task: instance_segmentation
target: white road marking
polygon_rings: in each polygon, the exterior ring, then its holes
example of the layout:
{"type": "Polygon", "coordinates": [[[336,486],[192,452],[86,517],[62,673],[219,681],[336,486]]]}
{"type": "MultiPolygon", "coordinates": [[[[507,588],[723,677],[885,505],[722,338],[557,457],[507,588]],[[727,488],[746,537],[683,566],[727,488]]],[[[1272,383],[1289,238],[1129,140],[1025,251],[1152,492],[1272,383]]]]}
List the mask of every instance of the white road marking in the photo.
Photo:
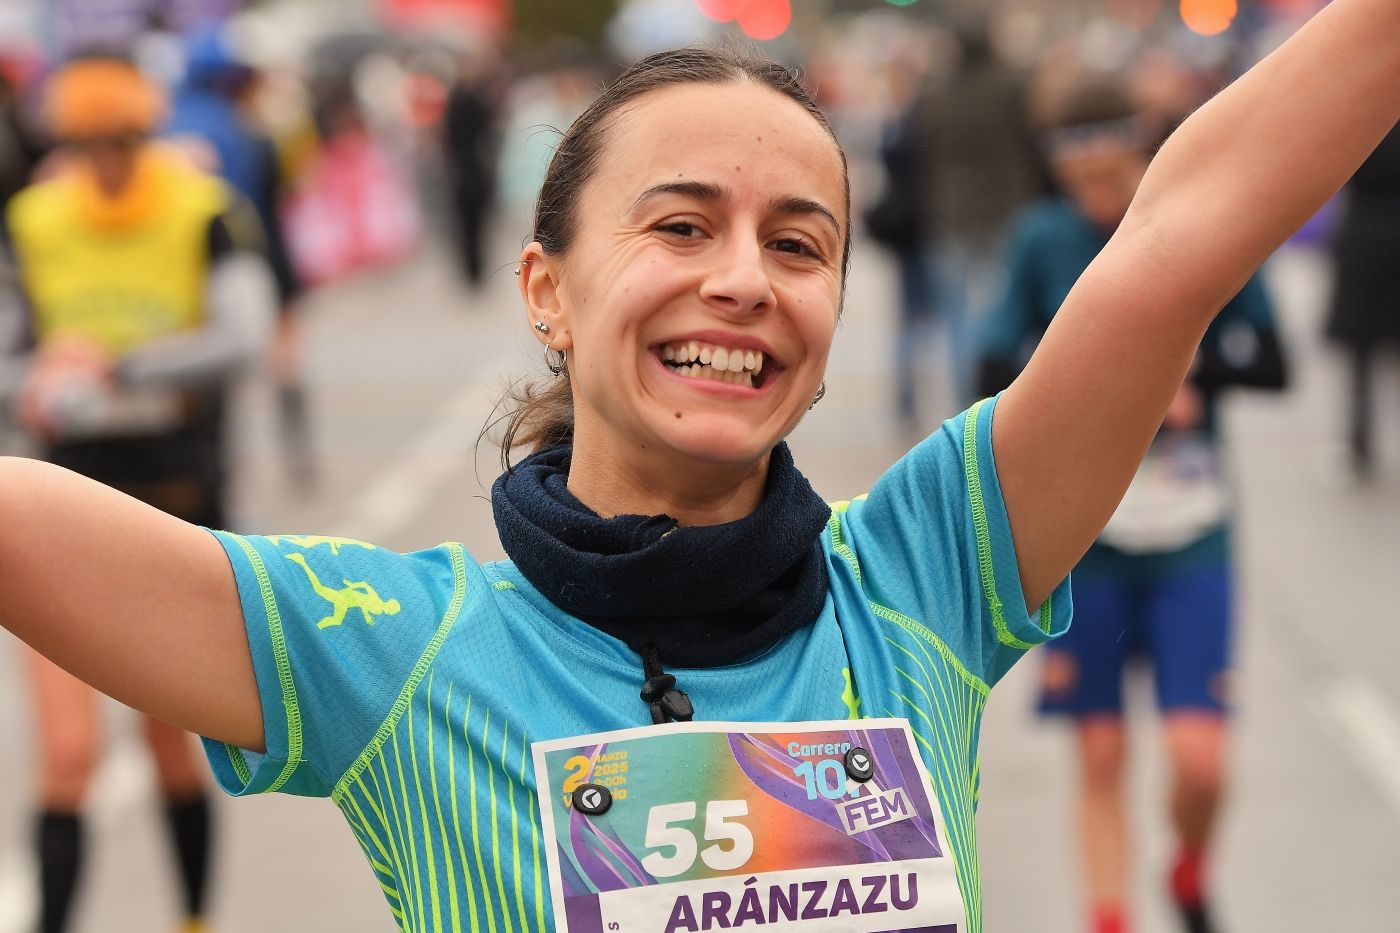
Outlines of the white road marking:
{"type": "Polygon", "coordinates": [[[37,875],[31,854],[27,847],[7,853],[0,861],[0,931],[7,933],[21,933],[34,927],[37,916],[37,875]]]}
{"type": "Polygon", "coordinates": [[[441,487],[460,474],[470,459],[473,444],[494,400],[494,392],[489,386],[475,385],[463,390],[446,406],[433,424],[412,444],[407,453],[383,473],[355,502],[344,518],[346,533],[367,541],[381,542],[391,539],[427,507],[428,501],[441,487]]]}
{"type": "Polygon", "coordinates": [[[1323,706],[1328,720],[1338,733],[1353,762],[1377,789],[1396,817],[1400,819],[1400,714],[1378,689],[1362,679],[1350,677],[1335,681],[1324,693],[1323,706]]]}

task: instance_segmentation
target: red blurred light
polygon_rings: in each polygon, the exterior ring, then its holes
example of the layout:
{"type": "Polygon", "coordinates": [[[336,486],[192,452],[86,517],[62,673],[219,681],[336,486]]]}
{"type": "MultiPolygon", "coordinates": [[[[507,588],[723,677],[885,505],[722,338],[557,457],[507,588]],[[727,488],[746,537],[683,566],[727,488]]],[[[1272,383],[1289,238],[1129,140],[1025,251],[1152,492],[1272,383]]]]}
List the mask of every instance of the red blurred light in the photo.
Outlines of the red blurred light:
{"type": "Polygon", "coordinates": [[[1190,29],[1202,35],[1211,36],[1225,32],[1232,24],[1238,12],[1237,0],[1181,0],[1181,15],[1184,22],[1190,29]]]}
{"type": "Polygon", "coordinates": [[[744,7],[739,16],[738,21],[745,34],[758,41],[768,41],[776,38],[784,32],[791,22],[792,12],[789,0],[750,0],[744,7]]]}
{"type": "Polygon", "coordinates": [[[746,8],[751,5],[750,0],[697,0],[697,4],[703,14],[711,19],[722,23],[731,22],[739,18],[746,8]]]}

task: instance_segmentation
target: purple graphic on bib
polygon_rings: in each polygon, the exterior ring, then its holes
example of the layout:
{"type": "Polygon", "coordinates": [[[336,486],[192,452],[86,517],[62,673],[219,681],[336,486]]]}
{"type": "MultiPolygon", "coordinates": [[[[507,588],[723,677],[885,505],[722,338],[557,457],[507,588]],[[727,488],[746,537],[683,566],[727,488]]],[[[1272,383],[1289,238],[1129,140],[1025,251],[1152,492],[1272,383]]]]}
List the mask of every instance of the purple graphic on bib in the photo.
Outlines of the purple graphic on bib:
{"type": "Polygon", "coordinates": [[[769,928],[816,933],[959,933],[965,916],[955,868],[940,835],[941,811],[920,768],[907,724],[896,719],[852,722],[728,725],[695,723],[638,729],[535,745],[536,771],[542,800],[556,922],[560,933],[670,933],[769,928]],[[589,815],[572,808],[572,793],[584,782],[608,788],[613,802],[604,812],[589,815]]]}

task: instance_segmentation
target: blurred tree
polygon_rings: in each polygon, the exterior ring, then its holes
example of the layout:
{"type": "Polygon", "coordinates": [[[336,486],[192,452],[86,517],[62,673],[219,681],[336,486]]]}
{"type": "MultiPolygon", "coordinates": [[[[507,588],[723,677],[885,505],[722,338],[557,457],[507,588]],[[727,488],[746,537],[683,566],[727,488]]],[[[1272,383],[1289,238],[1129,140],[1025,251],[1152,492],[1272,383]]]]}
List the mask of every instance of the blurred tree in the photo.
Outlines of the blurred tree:
{"type": "Polygon", "coordinates": [[[565,36],[578,38],[594,46],[600,41],[603,29],[616,12],[619,4],[617,0],[515,0],[515,38],[523,48],[535,47],[555,37],[565,36]]]}

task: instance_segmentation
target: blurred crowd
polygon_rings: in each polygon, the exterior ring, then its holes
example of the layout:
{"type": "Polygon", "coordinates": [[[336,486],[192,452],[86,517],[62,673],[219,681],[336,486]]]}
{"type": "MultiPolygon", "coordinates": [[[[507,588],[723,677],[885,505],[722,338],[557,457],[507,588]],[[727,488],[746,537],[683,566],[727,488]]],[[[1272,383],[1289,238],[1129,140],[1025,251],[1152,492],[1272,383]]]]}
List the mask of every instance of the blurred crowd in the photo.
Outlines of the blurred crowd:
{"type": "MultiPolygon", "coordinates": [[[[406,261],[426,242],[444,243],[470,296],[500,264],[497,213],[520,232],[552,151],[550,128],[565,127],[629,57],[729,30],[690,0],[624,2],[602,35],[516,42],[502,25],[410,30],[325,28],[293,51],[275,48],[261,14],[179,18],[176,4],[154,4],[138,26],[111,35],[0,44],[0,403],[28,448],[203,524],[222,524],[228,460],[223,400],[239,374],[262,361],[275,384],[288,479],[310,490],[319,472],[298,340],[299,310],[309,293],[406,261]],[[158,216],[168,236],[148,237],[142,224],[158,216]]],[[[1001,390],[1021,370],[1069,289],[1123,218],[1152,153],[1173,129],[1321,4],[1305,2],[1245,4],[1226,34],[1208,38],[1153,1],[1115,0],[1046,10],[1032,2],[938,7],[833,4],[829,16],[796,17],[768,51],[805,69],[851,155],[859,233],[889,253],[898,303],[889,408],[910,442],[975,398],[1001,390]]],[[[1076,602],[1111,604],[1125,579],[1148,601],[1187,589],[1203,615],[1228,612],[1229,483],[1216,462],[1216,399],[1229,388],[1283,389],[1289,361],[1264,284],[1251,280],[1212,331],[1135,488],[1076,580],[1076,602]]],[[[1379,355],[1400,343],[1400,131],[1382,145],[1331,209],[1301,234],[1303,246],[1332,252],[1336,273],[1325,333],[1345,356],[1351,376],[1343,439],[1352,476],[1369,479],[1377,459],[1374,377],[1379,355]]],[[[49,706],[40,842],[46,931],[62,929],[79,859],[75,816],[92,769],[90,700],[36,662],[37,693],[49,706]]],[[[1085,736],[1086,873],[1098,931],[1124,930],[1112,906],[1127,897],[1120,867],[1125,831],[1117,801],[1122,735],[1085,736]]],[[[199,929],[209,829],[193,767],[153,732],[188,894],[189,930],[199,929]]],[[[1185,908],[1200,899],[1202,865],[1220,784],[1220,735],[1197,730],[1172,742],[1207,770],[1195,776],[1202,794],[1187,803],[1171,886],[1185,908]]],[[[1043,706],[1072,714],[1104,708],[1077,686],[1121,661],[1065,645],[1046,667],[1043,706]]],[[[1214,677],[1228,667],[1223,637],[1215,658],[1193,660],[1214,677]]],[[[1190,698],[1195,707],[1225,705],[1219,693],[1190,698]]]]}

